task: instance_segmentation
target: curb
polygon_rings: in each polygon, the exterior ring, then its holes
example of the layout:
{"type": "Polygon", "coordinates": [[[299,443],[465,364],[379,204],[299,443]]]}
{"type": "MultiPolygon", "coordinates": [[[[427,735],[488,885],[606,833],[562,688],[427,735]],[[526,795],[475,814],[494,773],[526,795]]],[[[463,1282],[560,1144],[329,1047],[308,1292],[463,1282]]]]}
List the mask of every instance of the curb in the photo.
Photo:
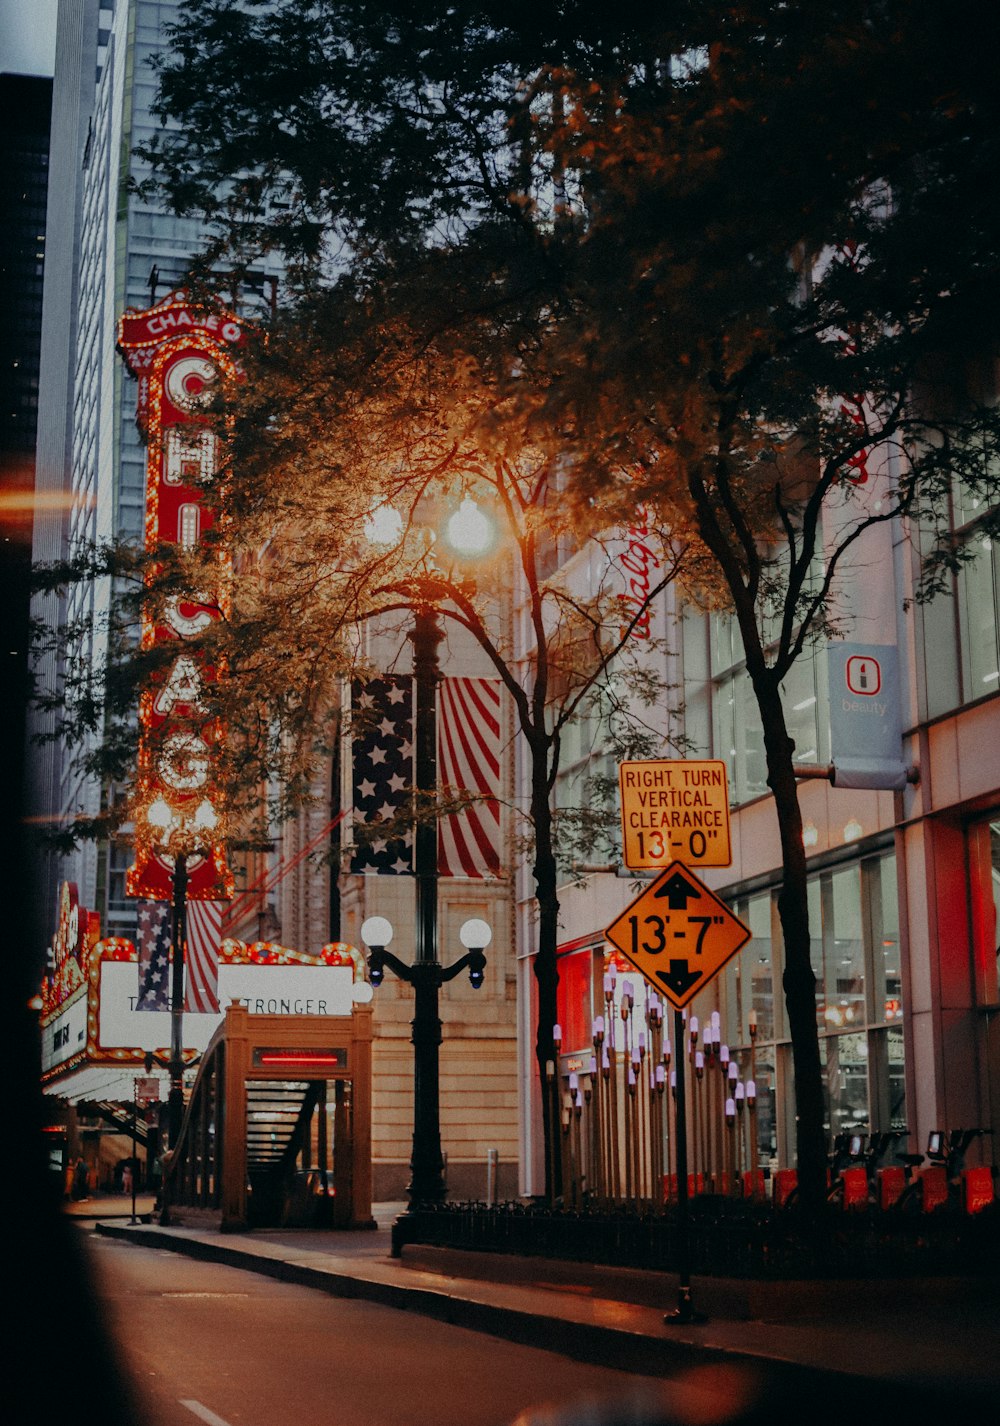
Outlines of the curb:
{"type": "Polygon", "coordinates": [[[332,1268],[322,1268],[247,1251],[229,1241],[216,1243],[151,1227],[126,1226],[107,1221],[94,1225],[99,1235],[179,1253],[200,1260],[250,1271],[274,1279],[318,1290],[339,1298],[361,1300],[423,1316],[515,1343],[553,1351],[573,1360],[647,1376],[673,1378],[697,1368],[729,1368],[741,1377],[747,1390],[767,1400],[769,1414],[808,1406],[811,1423],[848,1420],[857,1414],[860,1393],[868,1412],[913,1410],[928,1411],[996,1405],[993,1395],[961,1381],[922,1382],[918,1388],[902,1377],[872,1377],[844,1368],[804,1364],[775,1352],[771,1355],[669,1335],[686,1329],[662,1326],[663,1336],[494,1303],[463,1295],[460,1279],[450,1290],[381,1281],[332,1268]]]}
{"type": "MultiPolygon", "coordinates": [[[[319,1290],[336,1297],[363,1300],[396,1309],[416,1313],[524,1345],[540,1346],[583,1362],[614,1366],[648,1375],[675,1375],[680,1368],[717,1360],[720,1351],[729,1356],[743,1356],[722,1349],[666,1338],[661,1341],[635,1332],[573,1321],[558,1316],[482,1302],[461,1295],[459,1291],[435,1290],[418,1285],[387,1283],[345,1272],[259,1255],[232,1245],[175,1235],[153,1227],[133,1227],[104,1222],[95,1224],[95,1231],[100,1235],[181,1253],[199,1260],[248,1270],[264,1276],[319,1290]]],[[[808,1371],[792,1363],[786,1364],[795,1371],[808,1371]]]]}

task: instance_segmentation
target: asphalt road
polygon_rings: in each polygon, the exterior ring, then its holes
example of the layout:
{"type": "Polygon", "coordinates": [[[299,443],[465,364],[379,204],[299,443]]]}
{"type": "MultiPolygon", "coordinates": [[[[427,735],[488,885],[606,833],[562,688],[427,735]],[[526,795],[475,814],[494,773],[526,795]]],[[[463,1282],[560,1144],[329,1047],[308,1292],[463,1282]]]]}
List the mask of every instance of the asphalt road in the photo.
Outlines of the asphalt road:
{"type": "Polygon", "coordinates": [[[136,1426],[334,1426],[505,1426],[521,1414],[534,1426],[569,1408],[573,1425],[590,1426],[596,1415],[604,1419],[612,1402],[634,1419],[639,1399],[661,1397],[665,1384],[614,1370],[574,1362],[540,1348],[520,1346],[419,1316],[368,1303],[345,1300],[236,1269],[87,1234],[87,1249],[108,1330],[130,1377],[136,1397],[136,1426]]]}

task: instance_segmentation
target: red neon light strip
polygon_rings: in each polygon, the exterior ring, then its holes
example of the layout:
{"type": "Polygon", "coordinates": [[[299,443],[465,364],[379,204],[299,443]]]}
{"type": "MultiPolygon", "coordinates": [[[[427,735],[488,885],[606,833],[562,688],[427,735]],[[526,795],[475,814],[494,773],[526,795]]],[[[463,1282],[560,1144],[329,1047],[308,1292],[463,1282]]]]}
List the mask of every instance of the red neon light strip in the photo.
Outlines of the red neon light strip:
{"type": "Polygon", "coordinates": [[[336,1056],[324,1055],[302,1055],[262,1054],[259,1061],[259,1065],[327,1065],[336,1067],[339,1062],[336,1056]]]}

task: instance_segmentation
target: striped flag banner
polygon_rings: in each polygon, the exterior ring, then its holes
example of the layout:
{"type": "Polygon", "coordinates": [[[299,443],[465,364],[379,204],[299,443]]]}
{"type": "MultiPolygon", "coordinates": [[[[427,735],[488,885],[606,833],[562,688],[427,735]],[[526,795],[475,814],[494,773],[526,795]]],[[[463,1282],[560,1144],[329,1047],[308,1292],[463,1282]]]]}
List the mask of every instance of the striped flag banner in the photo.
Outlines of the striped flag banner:
{"type": "Polygon", "coordinates": [[[501,855],[499,791],[500,783],[500,684],[498,679],[471,677],[446,677],[439,684],[438,731],[438,782],[444,798],[472,794],[478,799],[463,810],[441,819],[438,831],[438,875],[490,878],[500,875],[501,855]]]}
{"type": "Polygon", "coordinates": [[[187,903],[187,944],[186,948],[185,1011],[193,1013],[218,1013],[218,972],[222,919],[225,902],[194,900],[187,903]]]}
{"type": "MultiPolygon", "coordinates": [[[[466,809],[441,818],[438,825],[438,875],[448,877],[489,878],[501,874],[500,804],[500,681],[494,678],[446,677],[439,682],[437,730],[438,785],[443,799],[475,797],[466,809]]],[[[386,820],[401,809],[412,794],[415,779],[413,737],[413,679],[407,674],[352,685],[352,701],[358,717],[352,746],[354,819],[357,826],[386,820]]],[[[358,836],[350,870],[370,874],[412,874],[412,839],[364,841],[358,836]]]]}

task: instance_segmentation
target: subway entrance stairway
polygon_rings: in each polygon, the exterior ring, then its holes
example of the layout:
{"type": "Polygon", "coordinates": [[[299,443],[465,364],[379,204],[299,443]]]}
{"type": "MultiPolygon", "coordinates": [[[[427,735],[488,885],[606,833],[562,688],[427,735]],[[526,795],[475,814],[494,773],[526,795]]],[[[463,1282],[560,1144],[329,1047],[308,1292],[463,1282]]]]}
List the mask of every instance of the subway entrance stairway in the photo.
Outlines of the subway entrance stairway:
{"type": "Polygon", "coordinates": [[[249,1015],[245,1007],[234,1003],[204,1053],[186,1108],[177,1144],[164,1160],[160,1215],[162,1225],[196,1222],[228,1232],[264,1227],[366,1227],[371,1225],[371,1008],[358,1005],[348,1016],[249,1015]]]}

